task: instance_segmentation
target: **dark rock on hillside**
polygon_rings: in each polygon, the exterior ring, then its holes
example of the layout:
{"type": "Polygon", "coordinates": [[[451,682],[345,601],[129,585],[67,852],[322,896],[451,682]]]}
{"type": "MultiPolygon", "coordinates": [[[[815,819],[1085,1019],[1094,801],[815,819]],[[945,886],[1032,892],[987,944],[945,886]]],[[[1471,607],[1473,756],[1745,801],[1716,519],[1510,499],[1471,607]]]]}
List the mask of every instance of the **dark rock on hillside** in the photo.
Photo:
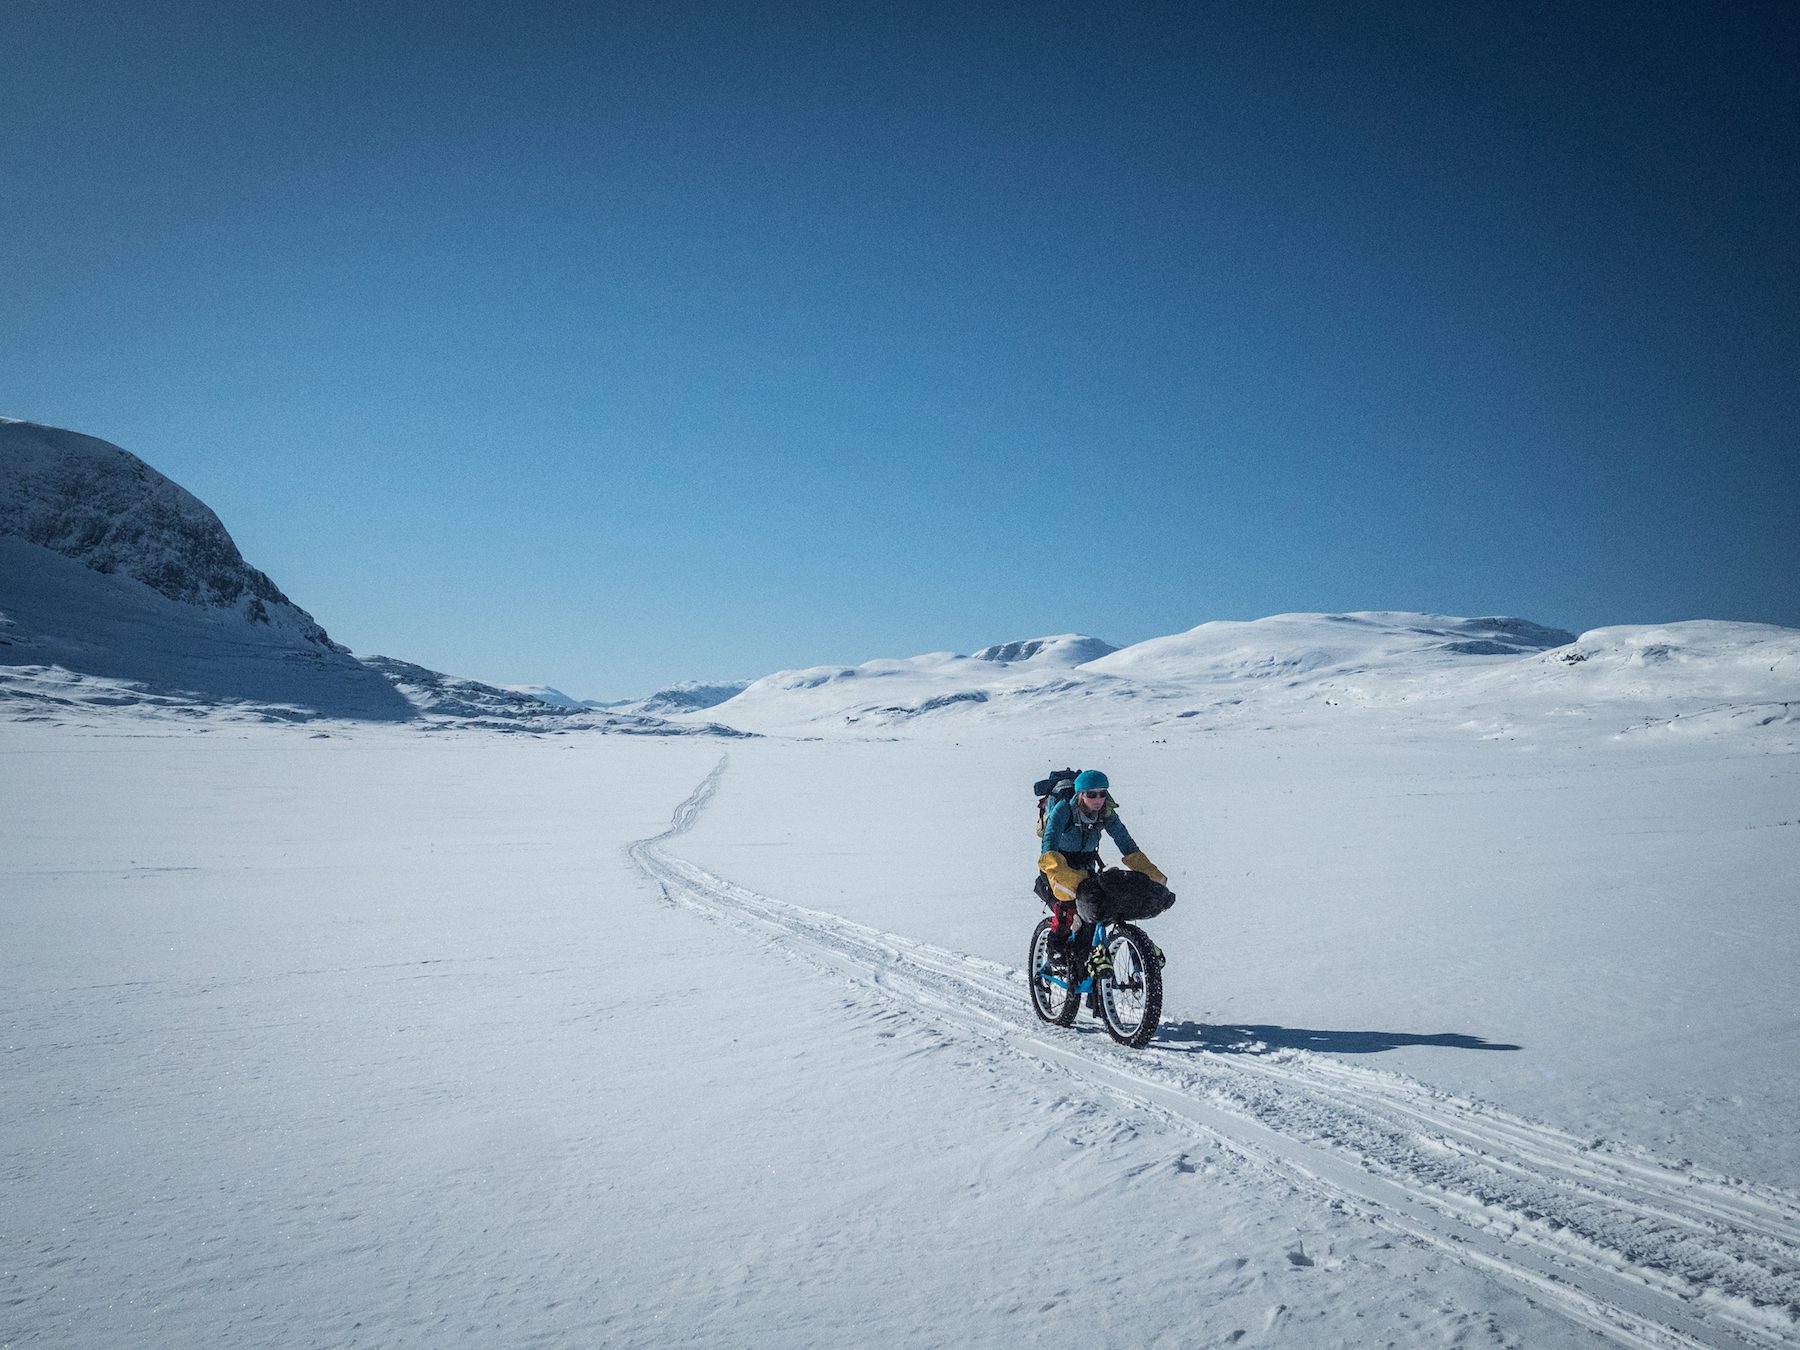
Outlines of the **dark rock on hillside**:
{"type": "Polygon", "coordinates": [[[200,500],[122,448],[76,432],[0,418],[0,535],[15,536],[74,560],[96,572],[131,577],[171,600],[206,608],[235,611],[245,622],[284,630],[313,646],[341,651],[312,616],[293,604],[266,574],[247,563],[217,515],[200,500]]]}

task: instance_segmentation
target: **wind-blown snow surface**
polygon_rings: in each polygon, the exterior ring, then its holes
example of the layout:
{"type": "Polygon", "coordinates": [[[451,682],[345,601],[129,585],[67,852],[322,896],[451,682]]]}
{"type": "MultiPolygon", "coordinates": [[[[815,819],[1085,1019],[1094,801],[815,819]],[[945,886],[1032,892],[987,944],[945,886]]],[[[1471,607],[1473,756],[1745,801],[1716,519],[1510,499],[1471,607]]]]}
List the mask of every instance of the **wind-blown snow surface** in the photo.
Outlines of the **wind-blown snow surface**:
{"type": "MultiPolygon", "coordinates": [[[[7,1109],[0,1116],[0,1345],[1016,1345],[1792,1346],[1800,1297],[1800,1043],[1791,972],[1800,967],[1800,766],[1791,723],[1727,719],[1697,737],[1571,717],[1488,729],[1319,700],[1290,729],[1110,728],[1049,740],[959,726],[911,739],[717,742],[416,734],[384,727],[166,729],[123,718],[113,731],[0,724],[0,982],[7,1109]],[[1067,761],[1107,766],[1133,829],[1182,897],[1152,928],[1169,955],[1165,1030],[1144,1052],[1117,1051],[1088,1018],[1062,1032],[1031,1019],[1017,968],[1033,921],[1030,780],[1067,761]]],[[[1587,635],[1588,658],[1529,676],[1594,680],[1648,646],[1587,635]]]]}

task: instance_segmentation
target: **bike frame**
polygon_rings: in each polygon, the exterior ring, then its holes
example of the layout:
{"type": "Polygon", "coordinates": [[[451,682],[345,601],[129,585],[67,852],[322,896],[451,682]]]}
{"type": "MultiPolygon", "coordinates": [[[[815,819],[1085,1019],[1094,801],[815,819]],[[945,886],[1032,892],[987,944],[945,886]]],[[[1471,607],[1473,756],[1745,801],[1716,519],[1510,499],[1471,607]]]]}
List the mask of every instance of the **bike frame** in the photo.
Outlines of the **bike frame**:
{"type": "Polygon", "coordinates": [[[1055,925],[1046,919],[1033,930],[1032,954],[1039,964],[1029,978],[1031,1004],[1039,1020],[1063,1027],[1072,1025],[1084,997],[1091,1012],[1100,1018],[1112,1039],[1130,1048],[1143,1048],[1154,1036],[1160,1021],[1163,992],[1161,950],[1127,920],[1094,920],[1087,955],[1124,943],[1132,949],[1132,972],[1124,984],[1109,960],[1096,975],[1074,964],[1085,959],[1081,948],[1068,949],[1068,968],[1057,974],[1051,971],[1043,943],[1055,925]]]}
{"type": "MultiPolygon", "coordinates": [[[[1105,920],[1097,920],[1094,924],[1092,941],[1088,950],[1091,951],[1104,945],[1107,935],[1107,925],[1105,920]]],[[[1074,989],[1077,994],[1093,993],[1095,986],[1095,979],[1092,975],[1084,977],[1074,989]]],[[[1058,987],[1068,988],[1069,984],[1067,978],[1060,978],[1051,972],[1045,972],[1044,977],[1049,984],[1058,987]]]]}

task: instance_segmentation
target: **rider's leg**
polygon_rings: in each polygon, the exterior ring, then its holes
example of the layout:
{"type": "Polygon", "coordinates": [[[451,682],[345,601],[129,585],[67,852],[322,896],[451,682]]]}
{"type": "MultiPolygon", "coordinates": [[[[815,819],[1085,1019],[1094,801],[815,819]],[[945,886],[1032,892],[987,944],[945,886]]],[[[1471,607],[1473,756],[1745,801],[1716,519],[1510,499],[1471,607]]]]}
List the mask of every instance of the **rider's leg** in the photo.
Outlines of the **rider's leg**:
{"type": "Polygon", "coordinates": [[[1066,968],[1068,963],[1068,940],[1074,923],[1074,905],[1066,903],[1054,903],[1052,907],[1052,926],[1050,934],[1049,953],[1052,965],[1058,968],[1066,968]]]}
{"type": "Polygon", "coordinates": [[[1087,955],[1092,944],[1094,924],[1090,922],[1077,920],[1068,948],[1075,956],[1077,964],[1085,964],[1087,955]]]}
{"type": "MultiPolygon", "coordinates": [[[[1093,920],[1082,916],[1077,906],[1075,929],[1071,937],[1070,950],[1073,955],[1072,964],[1083,977],[1090,972],[1087,968],[1095,925],[1093,920]]],[[[1098,853],[1066,855],[1073,865],[1077,865],[1091,876],[1101,870],[1101,862],[1098,853]]]]}

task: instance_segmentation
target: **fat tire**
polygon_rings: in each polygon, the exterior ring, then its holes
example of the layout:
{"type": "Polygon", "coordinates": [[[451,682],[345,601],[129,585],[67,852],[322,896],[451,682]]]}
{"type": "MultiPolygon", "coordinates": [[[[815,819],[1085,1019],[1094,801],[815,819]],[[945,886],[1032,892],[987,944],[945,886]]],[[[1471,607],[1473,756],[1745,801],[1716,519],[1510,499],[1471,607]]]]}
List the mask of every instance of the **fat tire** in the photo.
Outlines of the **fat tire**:
{"type": "Polygon", "coordinates": [[[1053,919],[1045,918],[1034,928],[1028,953],[1026,972],[1032,1008],[1040,1020],[1062,1027],[1072,1026],[1080,1007],[1080,995],[1073,981],[1061,987],[1047,981],[1040,976],[1048,962],[1048,940],[1053,924],[1053,919]]]}
{"type": "Polygon", "coordinates": [[[1116,1041],[1130,1048],[1140,1048],[1150,1042],[1159,1027],[1163,996],[1162,971],[1155,954],[1156,948],[1141,929],[1129,923],[1118,922],[1109,925],[1108,946],[1129,945],[1143,986],[1143,1015],[1136,1025],[1122,1025],[1116,1020],[1117,1010],[1113,1001],[1114,977],[1110,971],[1100,981],[1099,998],[1102,1022],[1110,1036],[1116,1041]]]}

